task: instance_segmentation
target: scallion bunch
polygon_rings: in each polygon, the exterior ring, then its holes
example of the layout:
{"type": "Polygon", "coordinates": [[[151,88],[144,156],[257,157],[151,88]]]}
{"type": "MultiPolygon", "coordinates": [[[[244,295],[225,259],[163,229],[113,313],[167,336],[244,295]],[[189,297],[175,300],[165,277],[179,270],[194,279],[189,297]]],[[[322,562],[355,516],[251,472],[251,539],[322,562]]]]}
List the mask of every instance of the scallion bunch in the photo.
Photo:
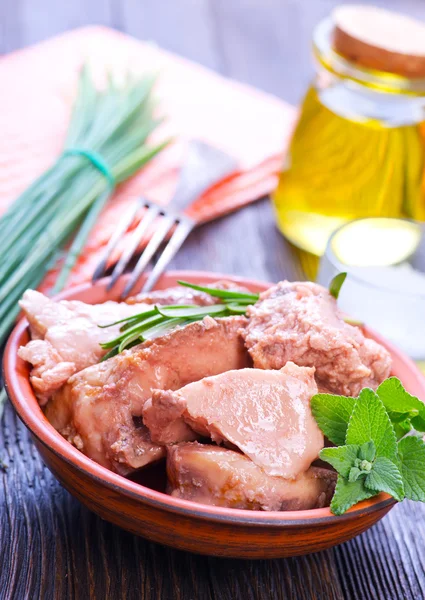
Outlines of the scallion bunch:
{"type": "Polygon", "coordinates": [[[117,86],[110,76],[106,86],[101,90],[97,89],[87,68],[82,69],[78,91],[62,156],[20,196],[0,219],[0,344],[3,343],[19,312],[18,301],[27,288],[36,288],[70,243],[54,291],[59,291],[65,284],[69,274],[84,247],[89,234],[116,185],[124,181],[149,162],[166,144],[151,146],[146,142],[160,121],[154,114],[155,105],[152,96],[155,77],[145,76],[139,80],[129,78],[124,85],[117,86]]]}
{"type": "Polygon", "coordinates": [[[81,72],[78,92],[63,152],[54,165],[27,189],[10,207],[0,220],[0,343],[4,338],[19,312],[18,301],[27,288],[36,288],[72,237],[76,234],[66,257],[54,291],[59,291],[64,285],[103,207],[113,191],[114,185],[124,181],[142,167],[166,145],[152,147],[147,144],[148,137],[160,122],[153,115],[152,90],[155,77],[147,76],[138,81],[131,80],[119,88],[110,78],[105,89],[98,91],[86,67],[81,72]],[[109,178],[82,154],[77,153],[81,150],[101,157],[109,172],[109,178]]]}

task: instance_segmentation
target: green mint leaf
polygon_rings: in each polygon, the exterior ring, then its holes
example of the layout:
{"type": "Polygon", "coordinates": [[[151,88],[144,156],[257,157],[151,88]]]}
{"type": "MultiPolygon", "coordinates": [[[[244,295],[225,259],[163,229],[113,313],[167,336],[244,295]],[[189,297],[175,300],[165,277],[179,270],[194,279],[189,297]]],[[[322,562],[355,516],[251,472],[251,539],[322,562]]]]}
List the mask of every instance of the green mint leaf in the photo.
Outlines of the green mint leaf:
{"type": "Polygon", "coordinates": [[[363,473],[358,467],[352,467],[349,472],[348,476],[348,480],[349,482],[353,482],[357,480],[363,473]]]}
{"type": "Polygon", "coordinates": [[[371,441],[361,445],[348,445],[336,447],[330,447],[322,449],[319,455],[321,459],[331,464],[340,475],[351,482],[357,480],[360,475],[366,476],[370,471],[372,467],[372,462],[375,457],[376,452],[374,443],[371,441]]]}
{"type": "Polygon", "coordinates": [[[398,378],[394,377],[390,377],[380,384],[376,392],[383,403],[393,423],[397,423],[410,420],[413,427],[419,431],[425,432],[425,404],[420,400],[406,391],[398,378]]]}
{"type": "Polygon", "coordinates": [[[349,476],[350,471],[355,465],[355,461],[357,460],[360,447],[359,445],[353,445],[349,446],[329,447],[320,450],[319,457],[333,466],[338,473],[343,477],[347,479],[349,476]]]}
{"type": "Polygon", "coordinates": [[[410,411],[405,412],[401,412],[389,411],[387,410],[389,417],[393,424],[395,424],[407,421],[419,415],[419,411],[415,409],[411,409],[410,411]]]}
{"type": "Polygon", "coordinates": [[[373,461],[376,455],[376,448],[374,443],[371,439],[370,441],[366,442],[360,446],[359,453],[358,457],[362,460],[365,460],[370,462],[373,461]]]}
{"type": "Polygon", "coordinates": [[[376,456],[383,456],[396,461],[397,451],[397,442],[393,427],[383,404],[379,397],[370,388],[365,388],[361,392],[356,402],[349,422],[345,441],[347,445],[357,444],[362,445],[372,440],[376,448],[376,456]]]}
{"type": "Polygon", "coordinates": [[[425,444],[422,439],[415,436],[408,436],[398,441],[398,448],[400,468],[404,483],[405,497],[412,500],[425,502],[425,444]]]}
{"type": "Polygon", "coordinates": [[[412,430],[412,425],[410,419],[406,419],[405,421],[393,423],[393,427],[397,438],[397,440],[399,440],[412,430]]]}
{"type": "Polygon", "coordinates": [[[373,464],[372,469],[365,479],[365,487],[373,491],[380,492],[385,492],[391,495],[398,501],[402,501],[405,495],[402,476],[397,466],[389,459],[382,456],[378,456],[373,464]]]}
{"type": "Polygon", "coordinates": [[[314,395],[311,399],[311,407],[312,413],[319,427],[324,434],[330,441],[338,446],[344,445],[348,423],[356,401],[356,398],[321,393],[314,395]]]}
{"type": "Polygon", "coordinates": [[[331,281],[328,288],[331,295],[337,300],[342,286],[347,276],[347,272],[341,272],[336,275],[331,281]]]}
{"type": "Polygon", "coordinates": [[[351,507],[361,501],[369,498],[377,494],[377,493],[366,488],[364,484],[364,477],[359,477],[356,481],[350,482],[348,481],[339,474],[334,495],[331,502],[330,508],[333,514],[337,515],[341,515],[347,511],[351,507]]]}

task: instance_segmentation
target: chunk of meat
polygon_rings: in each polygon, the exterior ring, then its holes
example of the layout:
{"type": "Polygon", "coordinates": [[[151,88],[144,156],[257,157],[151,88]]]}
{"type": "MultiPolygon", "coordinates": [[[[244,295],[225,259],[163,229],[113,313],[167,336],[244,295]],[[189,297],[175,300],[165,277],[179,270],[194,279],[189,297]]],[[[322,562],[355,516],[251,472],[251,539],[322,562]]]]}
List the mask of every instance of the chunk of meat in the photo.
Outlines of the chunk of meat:
{"type": "Polygon", "coordinates": [[[27,290],[19,304],[29,322],[32,339],[26,346],[19,349],[19,356],[34,365],[30,377],[31,383],[41,404],[45,404],[52,393],[61,387],[71,375],[99,361],[106,352],[99,344],[108,340],[119,334],[119,325],[104,329],[98,327],[149,309],[146,304],[129,305],[110,301],[96,305],[89,305],[79,301],[55,301],[34,290],[27,290]]]}
{"type": "Polygon", "coordinates": [[[181,421],[201,435],[210,437],[216,443],[229,442],[238,448],[267,473],[287,478],[295,478],[307,469],[323,447],[324,438],[311,413],[310,400],[317,391],[313,369],[299,367],[289,362],[281,371],[250,369],[230,371],[189,384],[175,392],[168,390],[155,390],[150,401],[146,403],[143,413],[144,422],[149,429],[153,440],[168,443],[186,441],[185,432],[181,426],[181,421]],[[167,405],[169,409],[167,422],[167,405]],[[171,433],[176,434],[173,440],[171,433]]]}
{"type": "Polygon", "coordinates": [[[215,506],[239,509],[274,511],[315,509],[329,505],[335,488],[336,472],[313,466],[293,480],[268,475],[249,458],[237,452],[215,446],[199,444],[195,442],[175,445],[167,448],[168,493],[175,497],[215,506]]]}
{"type": "MultiPolygon", "coordinates": [[[[182,286],[177,286],[161,290],[156,290],[151,292],[139,294],[128,298],[126,302],[130,304],[139,303],[168,305],[175,304],[192,304],[202,306],[207,306],[220,303],[222,299],[211,296],[207,293],[195,290],[182,286]]],[[[232,282],[221,280],[210,284],[201,284],[201,285],[218,289],[244,292],[248,292],[249,290],[232,282]]]]}
{"type": "Polygon", "coordinates": [[[32,368],[30,378],[31,384],[36,393],[41,405],[45,404],[50,395],[56,390],[60,388],[76,371],[75,363],[64,361],[59,353],[49,342],[39,339],[35,339],[19,349],[19,356],[24,360],[32,364],[32,368]]]}
{"type": "Polygon", "coordinates": [[[303,283],[283,281],[260,295],[260,299],[255,305],[248,307],[249,324],[242,333],[247,347],[253,359],[255,367],[263,369],[279,369],[289,361],[301,366],[315,366],[318,385],[336,393],[346,395],[357,395],[363,387],[376,388],[390,373],[392,364],[391,357],[387,350],[373,340],[366,338],[360,328],[347,324],[338,308],[335,300],[325,288],[316,284],[307,282],[303,283]]]}
{"type": "MultiPolygon", "coordinates": [[[[204,293],[180,286],[139,295],[121,303],[110,301],[92,306],[79,301],[55,301],[34,290],[27,290],[19,304],[29,322],[32,339],[26,349],[20,348],[19,356],[34,366],[30,376],[32,385],[41,405],[46,404],[51,394],[62,386],[72,374],[76,373],[87,367],[97,363],[108,352],[100,347],[100,343],[113,339],[118,333],[119,325],[104,329],[97,325],[105,325],[150,309],[152,304],[186,304],[211,305],[221,301],[204,293]],[[39,343],[35,344],[33,340],[44,340],[43,344],[39,343]]],[[[228,281],[218,281],[210,287],[248,291],[228,281]]]]}
{"type": "Polygon", "coordinates": [[[215,320],[209,317],[173,331],[166,335],[144,343],[103,362],[92,366],[71,377],[66,385],[54,395],[44,411],[48,419],[56,429],[93,460],[119,473],[127,473],[163,456],[165,452],[164,448],[152,443],[147,430],[137,417],[141,416],[144,404],[155,388],[173,390],[206,376],[221,373],[229,368],[240,369],[251,363],[239,332],[247,324],[244,317],[236,316],[215,320]]]}

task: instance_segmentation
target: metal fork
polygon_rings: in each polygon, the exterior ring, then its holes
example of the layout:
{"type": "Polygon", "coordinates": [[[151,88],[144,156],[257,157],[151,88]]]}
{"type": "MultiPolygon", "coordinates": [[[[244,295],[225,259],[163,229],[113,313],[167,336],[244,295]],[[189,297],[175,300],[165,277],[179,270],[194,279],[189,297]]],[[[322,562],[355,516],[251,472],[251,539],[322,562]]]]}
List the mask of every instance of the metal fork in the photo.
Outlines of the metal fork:
{"type": "Polygon", "coordinates": [[[171,260],[175,255],[189,234],[196,225],[195,221],[184,214],[184,210],[200,197],[202,193],[236,170],[237,166],[236,161],[225,153],[200,141],[194,140],[188,144],[186,159],[181,172],[175,193],[167,207],[163,208],[141,197],[124,215],[110,239],[100,262],[95,270],[92,280],[94,282],[105,275],[110,256],[126,232],[139,210],[144,207],[146,212],[132,234],[128,245],[124,250],[113,270],[107,289],[111,289],[134,257],[140,244],[151,225],[156,221],[159,221],[152,236],[139,258],[125,287],[121,297],[126,298],[133,289],[144,271],[164,240],[175,226],[174,231],[144,284],[142,292],[150,291],[171,260]]]}

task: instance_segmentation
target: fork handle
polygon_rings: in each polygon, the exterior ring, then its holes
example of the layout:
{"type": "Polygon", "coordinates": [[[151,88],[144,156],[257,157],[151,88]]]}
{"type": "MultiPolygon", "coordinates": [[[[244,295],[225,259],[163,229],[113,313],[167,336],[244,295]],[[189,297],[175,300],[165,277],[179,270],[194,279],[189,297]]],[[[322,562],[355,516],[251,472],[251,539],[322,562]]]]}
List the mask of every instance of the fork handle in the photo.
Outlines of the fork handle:
{"type": "Polygon", "coordinates": [[[236,161],[231,157],[223,152],[207,145],[200,141],[194,140],[189,143],[186,160],[184,162],[175,192],[167,208],[177,212],[182,212],[196,200],[208,189],[235,171],[237,167],[236,161]]]}

